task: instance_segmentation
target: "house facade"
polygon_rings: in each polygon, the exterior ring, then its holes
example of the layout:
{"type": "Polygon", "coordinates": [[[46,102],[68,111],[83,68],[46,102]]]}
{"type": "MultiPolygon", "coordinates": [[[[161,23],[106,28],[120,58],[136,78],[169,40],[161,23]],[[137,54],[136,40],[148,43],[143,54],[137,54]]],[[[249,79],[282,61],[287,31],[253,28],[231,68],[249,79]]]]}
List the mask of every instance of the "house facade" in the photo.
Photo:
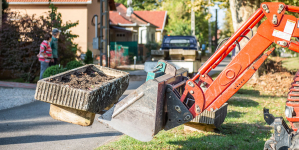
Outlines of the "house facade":
{"type": "Polygon", "coordinates": [[[167,11],[134,11],[131,7],[127,8],[122,4],[116,2],[116,11],[110,11],[109,15],[111,31],[110,29],[110,41],[138,41],[138,44],[146,44],[152,42],[161,42],[164,31],[164,28],[167,22],[167,11]]]}
{"type": "MultiPolygon", "coordinates": [[[[94,55],[100,54],[99,50],[93,49],[92,42],[95,35],[95,28],[91,22],[94,15],[97,14],[99,17],[101,14],[99,10],[101,4],[96,0],[52,0],[51,2],[58,8],[57,11],[62,14],[63,23],[66,23],[68,21],[74,22],[79,21],[79,23],[77,26],[70,29],[73,34],[79,35],[79,37],[75,38],[73,42],[77,43],[80,48],[84,54],[88,49],[92,51],[94,55]]],[[[26,14],[30,15],[35,14],[38,16],[46,15],[49,10],[49,0],[7,0],[9,4],[9,8],[13,11],[17,11],[26,14]]],[[[114,0],[105,0],[108,1],[108,8],[105,8],[105,5],[102,6],[104,11],[116,10],[114,0]]],[[[104,31],[104,36],[106,36],[105,33],[104,31]]],[[[105,25],[105,19],[104,22],[105,25]]]]}
{"type": "MultiPolygon", "coordinates": [[[[161,43],[164,35],[166,35],[166,33],[164,27],[166,26],[168,18],[167,17],[167,11],[134,11],[134,14],[139,17],[143,19],[143,20],[156,26],[158,27],[155,30],[155,40],[157,43],[161,43]]],[[[153,36],[152,34],[151,36],[153,36]]]]}

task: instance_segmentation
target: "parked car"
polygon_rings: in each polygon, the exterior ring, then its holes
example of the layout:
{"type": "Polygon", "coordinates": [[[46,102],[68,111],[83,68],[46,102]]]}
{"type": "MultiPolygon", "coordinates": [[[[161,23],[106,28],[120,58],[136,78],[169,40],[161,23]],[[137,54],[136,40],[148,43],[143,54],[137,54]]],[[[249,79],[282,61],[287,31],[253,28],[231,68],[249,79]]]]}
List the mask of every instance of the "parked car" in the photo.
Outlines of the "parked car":
{"type": "Polygon", "coordinates": [[[196,38],[193,36],[164,36],[160,50],[178,49],[194,50],[198,50],[198,47],[196,38]]]}

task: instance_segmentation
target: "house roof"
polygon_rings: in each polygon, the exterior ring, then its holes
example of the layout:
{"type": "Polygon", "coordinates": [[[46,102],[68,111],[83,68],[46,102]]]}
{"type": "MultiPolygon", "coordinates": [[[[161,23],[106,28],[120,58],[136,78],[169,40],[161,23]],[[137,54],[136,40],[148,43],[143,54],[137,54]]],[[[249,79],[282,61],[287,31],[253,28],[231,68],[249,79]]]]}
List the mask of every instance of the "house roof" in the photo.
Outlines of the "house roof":
{"type": "Polygon", "coordinates": [[[130,24],[134,23],[130,21],[121,16],[118,12],[114,11],[110,11],[109,14],[109,18],[111,23],[114,24],[119,24],[117,23],[126,24],[130,24]]]}
{"type": "Polygon", "coordinates": [[[120,16],[127,20],[131,22],[132,23],[130,24],[135,23],[139,25],[145,25],[149,22],[144,21],[136,16],[137,15],[133,14],[130,17],[126,16],[127,10],[127,9],[124,5],[120,3],[116,3],[115,6],[116,4],[116,9],[120,16]]]}
{"type": "Polygon", "coordinates": [[[110,23],[113,25],[128,26],[153,26],[157,28],[159,28],[158,27],[151,23],[146,21],[133,13],[131,16],[126,16],[127,10],[127,9],[124,5],[120,3],[116,3],[115,5],[116,7],[116,11],[110,11],[109,14],[110,23]]]}
{"type": "MultiPolygon", "coordinates": [[[[40,4],[49,4],[49,0],[7,0],[7,2],[11,5],[23,5],[40,4]]],[[[92,4],[92,0],[51,0],[51,3],[56,4],[92,4]]],[[[116,8],[114,0],[109,0],[109,4],[110,10],[116,10],[116,8]]]]}
{"type": "Polygon", "coordinates": [[[157,30],[161,30],[164,29],[165,23],[166,23],[167,15],[167,11],[134,11],[134,15],[135,14],[144,20],[158,27],[157,30]]]}
{"type": "MultiPolygon", "coordinates": [[[[49,0],[8,0],[6,1],[10,4],[44,4],[44,3],[48,4],[49,2],[49,0]]],[[[75,4],[91,4],[92,0],[51,0],[51,2],[55,4],[55,3],[58,4],[70,4],[68,3],[75,4]]]]}

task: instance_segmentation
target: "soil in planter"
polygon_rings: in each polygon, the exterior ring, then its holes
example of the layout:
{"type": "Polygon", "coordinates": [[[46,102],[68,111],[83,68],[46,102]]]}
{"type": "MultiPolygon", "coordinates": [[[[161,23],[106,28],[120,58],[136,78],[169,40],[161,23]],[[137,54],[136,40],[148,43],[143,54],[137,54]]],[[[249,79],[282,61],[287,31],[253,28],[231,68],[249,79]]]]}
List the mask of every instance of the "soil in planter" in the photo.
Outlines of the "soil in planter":
{"type": "Polygon", "coordinates": [[[60,79],[51,79],[48,81],[55,83],[65,85],[67,85],[74,88],[85,90],[92,90],[100,86],[104,83],[115,78],[116,77],[106,75],[102,73],[96,71],[89,67],[85,70],[87,71],[82,72],[76,71],[78,72],[74,72],[74,74],[66,75],[61,78],[61,81],[58,80],[60,79]]]}

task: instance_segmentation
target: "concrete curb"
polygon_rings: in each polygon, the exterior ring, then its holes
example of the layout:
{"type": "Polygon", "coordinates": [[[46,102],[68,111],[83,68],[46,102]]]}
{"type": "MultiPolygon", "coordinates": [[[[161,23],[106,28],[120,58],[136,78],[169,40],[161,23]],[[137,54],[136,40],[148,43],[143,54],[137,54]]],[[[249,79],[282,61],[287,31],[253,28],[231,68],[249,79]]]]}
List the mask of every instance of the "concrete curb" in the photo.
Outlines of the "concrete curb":
{"type": "Polygon", "coordinates": [[[11,82],[0,81],[0,87],[6,87],[21,88],[32,89],[36,89],[37,84],[25,83],[11,82]]]}

